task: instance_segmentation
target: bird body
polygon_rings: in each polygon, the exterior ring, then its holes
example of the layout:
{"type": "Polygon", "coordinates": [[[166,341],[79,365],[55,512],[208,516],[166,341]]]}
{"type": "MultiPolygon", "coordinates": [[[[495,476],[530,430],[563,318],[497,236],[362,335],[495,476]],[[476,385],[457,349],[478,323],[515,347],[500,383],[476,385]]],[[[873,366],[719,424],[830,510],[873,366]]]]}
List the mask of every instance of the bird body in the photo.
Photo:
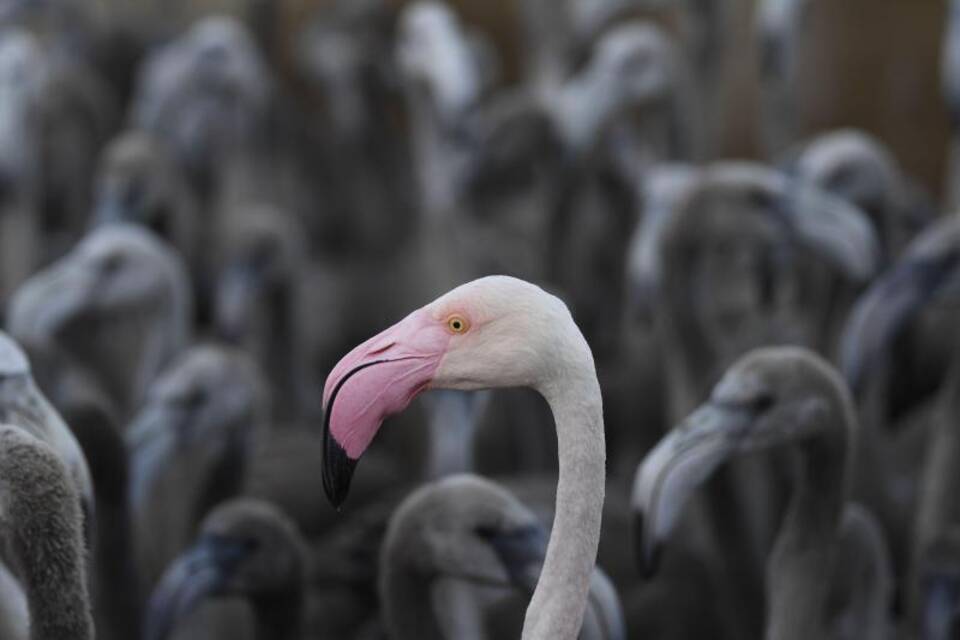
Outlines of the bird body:
{"type": "Polygon", "coordinates": [[[29,612],[30,640],[55,640],[65,638],[92,640],[94,632],[87,587],[83,535],[83,523],[79,494],[71,481],[64,463],[52,449],[22,429],[4,424],[0,429],[0,501],[5,506],[0,516],[4,548],[3,560],[17,574],[29,612]]]}

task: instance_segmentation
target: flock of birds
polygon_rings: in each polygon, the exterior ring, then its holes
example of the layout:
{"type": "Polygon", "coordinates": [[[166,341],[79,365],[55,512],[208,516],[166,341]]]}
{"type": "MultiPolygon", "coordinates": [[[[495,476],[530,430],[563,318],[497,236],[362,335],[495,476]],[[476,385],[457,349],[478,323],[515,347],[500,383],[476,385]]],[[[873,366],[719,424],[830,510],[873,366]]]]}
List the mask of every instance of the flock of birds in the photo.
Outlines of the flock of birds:
{"type": "MultiPolygon", "coordinates": [[[[510,86],[500,77],[497,48],[444,3],[342,0],[304,26],[279,60],[261,23],[217,15],[143,39],[102,36],[79,1],[0,4],[0,640],[257,639],[414,640],[522,637],[526,640],[957,638],[960,618],[960,220],[903,172],[885,143],[862,131],[840,130],[797,141],[791,73],[805,1],[767,2],[761,12],[763,138],[780,153],[767,163],[714,159],[708,104],[715,87],[716,2],[686,1],[694,47],[630,13],[643,1],[526,0],[525,81],[510,86]]],[[[945,101],[960,112],[960,32],[950,28],[945,49],[945,101]]],[[[250,2],[252,14],[266,20],[271,2],[250,2]]]]}

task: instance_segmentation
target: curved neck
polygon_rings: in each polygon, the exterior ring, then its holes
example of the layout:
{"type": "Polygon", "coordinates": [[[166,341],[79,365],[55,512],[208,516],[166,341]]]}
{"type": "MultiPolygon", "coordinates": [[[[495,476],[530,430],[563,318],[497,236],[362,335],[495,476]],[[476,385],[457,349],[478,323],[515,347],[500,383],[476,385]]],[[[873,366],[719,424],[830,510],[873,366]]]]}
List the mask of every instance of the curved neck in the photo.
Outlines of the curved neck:
{"type": "Polygon", "coordinates": [[[913,538],[910,562],[911,590],[908,607],[908,620],[915,625],[921,620],[920,563],[922,556],[932,542],[947,531],[960,515],[960,509],[957,505],[956,496],[960,486],[960,435],[956,427],[956,420],[960,413],[960,357],[960,351],[954,349],[954,361],[940,395],[932,431],[928,440],[918,495],[919,500],[913,522],[913,538]]]}
{"type": "Polygon", "coordinates": [[[94,636],[87,586],[79,508],[77,503],[69,513],[55,513],[53,509],[34,509],[33,514],[17,522],[12,533],[14,550],[20,567],[30,615],[31,640],[91,640],[94,636]]]}
{"type": "Polygon", "coordinates": [[[892,599],[894,583],[892,562],[881,525],[869,511],[855,502],[850,502],[844,509],[840,533],[841,554],[845,559],[840,566],[851,568],[842,576],[838,576],[838,584],[845,591],[833,591],[842,595],[848,603],[842,615],[850,624],[846,629],[856,629],[859,636],[866,638],[883,638],[888,628],[888,609],[892,599]]]}
{"type": "Polygon", "coordinates": [[[523,640],[572,640],[578,637],[587,601],[591,577],[597,554],[605,489],[605,444],[601,394],[590,352],[583,338],[579,337],[577,348],[570,349],[568,365],[558,377],[539,389],[551,407],[555,419],[558,443],[559,471],[554,523],[542,572],[527,611],[522,636],[523,640]]]}
{"type": "Polygon", "coordinates": [[[383,570],[382,584],[383,588],[386,626],[393,640],[445,640],[434,612],[432,604],[431,587],[429,578],[400,567],[392,567],[388,558],[383,570]]]}
{"type": "Polygon", "coordinates": [[[785,518],[767,566],[768,600],[769,613],[766,634],[767,640],[796,640],[824,637],[824,615],[836,552],[840,519],[847,492],[846,443],[838,440],[844,438],[839,429],[827,428],[798,446],[797,481],[785,518]]]}
{"type": "Polygon", "coordinates": [[[92,593],[95,606],[97,636],[104,638],[135,638],[141,629],[141,611],[140,588],[134,554],[130,515],[125,498],[115,505],[98,499],[96,511],[96,531],[93,568],[94,576],[92,593]]]}

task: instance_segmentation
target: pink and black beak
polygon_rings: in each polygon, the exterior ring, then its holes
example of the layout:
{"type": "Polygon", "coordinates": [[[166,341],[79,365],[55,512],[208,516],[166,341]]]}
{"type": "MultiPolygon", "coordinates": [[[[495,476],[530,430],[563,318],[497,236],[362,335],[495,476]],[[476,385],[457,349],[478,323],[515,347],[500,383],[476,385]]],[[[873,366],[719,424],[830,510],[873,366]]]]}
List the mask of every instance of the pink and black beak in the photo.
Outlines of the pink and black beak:
{"type": "Polygon", "coordinates": [[[334,507],[339,508],[346,498],[357,462],[373,440],[384,419],[402,411],[417,394],[429,386],[442,359],[451,336],[443,324],[432,318],[427,310],[421,309],[411,314],[397,324],[355,348],[336,365],[327,379],[324,391],[324,465],[322,471],[324,490],[334,507]]]}

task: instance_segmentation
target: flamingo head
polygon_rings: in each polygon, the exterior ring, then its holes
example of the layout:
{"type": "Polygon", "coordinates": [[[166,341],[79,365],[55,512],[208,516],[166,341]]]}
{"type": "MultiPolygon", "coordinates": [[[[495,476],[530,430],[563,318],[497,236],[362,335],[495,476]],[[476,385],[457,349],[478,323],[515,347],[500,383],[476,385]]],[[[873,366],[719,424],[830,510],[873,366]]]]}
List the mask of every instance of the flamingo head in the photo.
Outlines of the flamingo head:
{"type": "Polygon", "coordinates": [[[541,390],[564,370],[564,359],[570,357],[570,348],[558,348],[558,340],[578,339],[583,348],[587,348],[563,302],[530,283],[504,276],[490,276],[460,286],[353,349],[334,368],[327,379],[323,395],[324,417],[324,487],[330,501],[337,507],[345,500],[355,466],[387,417],[403,411],[414,397],[428,388],[475,390],[485,388],[527,386],[541,390]]]}

